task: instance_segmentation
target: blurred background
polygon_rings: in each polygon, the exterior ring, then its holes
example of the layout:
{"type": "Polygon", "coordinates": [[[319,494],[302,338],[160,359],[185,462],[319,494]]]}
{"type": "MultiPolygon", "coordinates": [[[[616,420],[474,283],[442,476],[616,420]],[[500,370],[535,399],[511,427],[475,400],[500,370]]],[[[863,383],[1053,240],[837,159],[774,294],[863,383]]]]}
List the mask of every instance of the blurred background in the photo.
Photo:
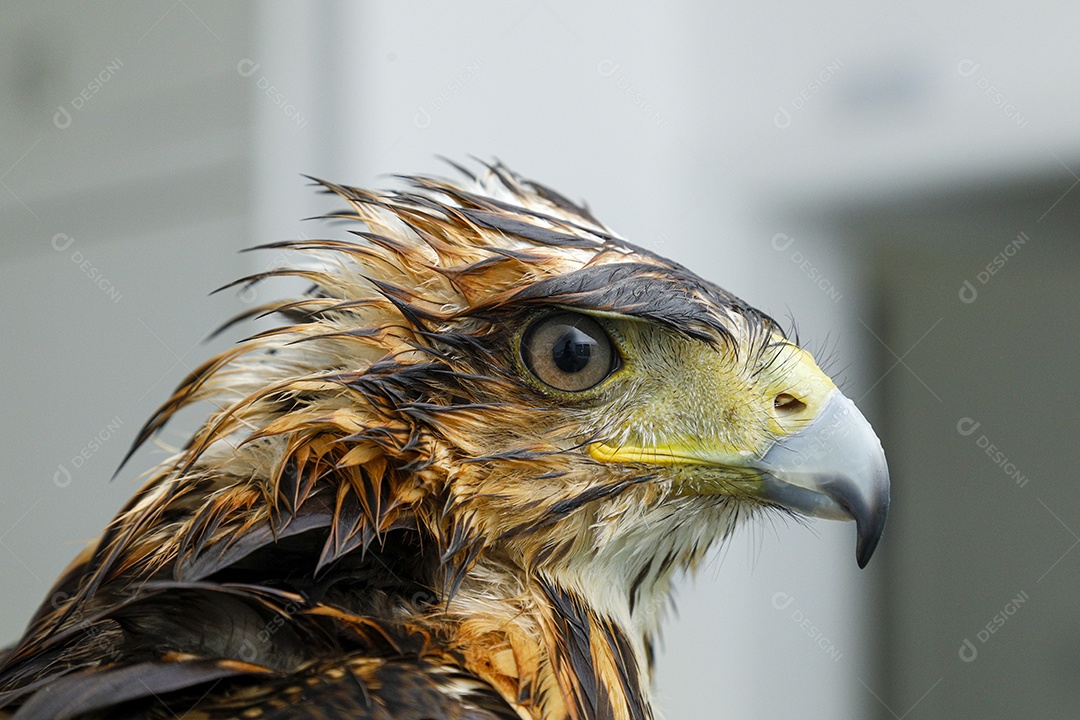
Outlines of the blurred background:
{"type": "MultiPolygon", "coordinates": [[[[392,3],[39,2],[6,1],[0,25],[0,424],[0,645],[15,640],[54,577],[134,491],[136,475],[166,455],[160,448],[143,449],[114,481],[108,480],[141,424],[189,370],[239,336],[203,342],[219,322],[258,298],[207,292],[239,276],[281,263],[272,252],[236,254],[241,247],[297,237],[346,237],[343,229],[301,219],[335,207],[307,186],[301,172],[353,184],[393,185],[392,172],[451,173],[435,156],[494,158],[589,205],[626,238],[680,261],[791,326],[869,417],[883,438],[893,475],[893,511],[878,555],[865,572],[856,570],[853,526],[828,522],[748,528],[679,591],[678,614],[667,624],[655,681],[658,706],[668,718],[1076,718],[1079,705],[1080,490],[1076,471],[1080,248],[1080,69],[1076,41],[1080,6],[1073,2],[989,5],[977,2],[664,3],[578,2],[392,3]]],[[[178,444],[182,422],[161,439],[178,444]]]]}

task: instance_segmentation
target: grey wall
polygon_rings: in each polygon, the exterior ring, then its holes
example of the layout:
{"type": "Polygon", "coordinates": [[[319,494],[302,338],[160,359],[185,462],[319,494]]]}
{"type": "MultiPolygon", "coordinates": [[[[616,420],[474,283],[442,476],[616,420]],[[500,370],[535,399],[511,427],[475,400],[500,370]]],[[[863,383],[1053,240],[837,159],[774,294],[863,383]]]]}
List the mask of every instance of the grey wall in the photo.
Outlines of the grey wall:
{"type": "MultiPolygon", "coordinates": [[[[116,480],[108,481],[142,423],[186,373],[223,344],[200,345],[211,328],[242,304],[231,298],[208,298],[207,293],[245,270],[237,249],[253,243],[249,233],[252,126],[250,82],[236,73],[237,60],[250,53],[248,6],[195,2],[164,5],[113,2],[84,6],[68,3],[4,3],[0,33],[0,303],[4,341],[0,345],[0,604],[0,644],[15,640],[58,573],[136,489],[135,477],[166,455],[159,447],[142,451],[116,480]]],[[[181,426],[161,438],[174,446],[183,440],[181,426]]]]}
{"type": "MultiPolygon", "coordinates": [[[[1059,385],[1046,389],[1042,365],[1000,366],[992,389],[960,380],[990,373],[993,344],[971,359],[967,377],[946,362],[993,330],[1001,299],[958,309],[947,291],[957,272],[973,275],[1019,227],[1033,237],[1073,205],[1080,140],[1074,129],[1080,99],[1074,37],[1080,6],[1065,2],[994,11],[979,3],[818,3],[806,6],[721,3],[428,3],[183,3],[5,4],[0,32],[0,217],[1,421],[0,641],[14,637],[58,570],[133,491],[132,478],[163,453],[146,451],[112,484],[106,480],[141,422],[192,365],[215,349],[196,342],[243,301],[204,294],[237,274],[273,265],[274,256],[235,256],[235,249],[262,241],[340,232],[297,219],[327,209],[298,178],[301,171],[357,184],[391,182],[383,173],[444,170],[433,155],[500,157],[514,168],[588,202],[597,214],[632,240],[678,259],[779,318],[795,317],[802,337],[882,430],[900,485],[881,559],[861,574],[853,565],[853,528],[842,524],[757,527],[734,539],[696,581],[679,588],[679,616],[668,624],[656,682],[660,705],[671,718],[890,717],[915,708],[966,715],[973,687],[1000,682],[1030,657],[1003,653],[956,669],[947,653],[996,613],[1015,583],[993,553],[971,549],[985,583],[932,625],[940,647],[918,631],[961,569],[947,563],[923,566],[951,517],[966,516],[961,495],[930,493],[914,459],[933,448],[952,479],[996,473],[948,424],[973,412],[1004,438],[1016,421],[980,399],[997,389],[1006,403],[1028,394],[1061,399],[1044,414],[1068,418],[1067,370],[1076,366],[1063,345],[1059,385]],[[948,309],[957,342],[921,358],[920,377],[938,366],[936,424],[922,422],[922,385],[896,386],[895,358],[877,338],[901,355],[936,308],[948,309]],[[800,625],[804,619],[819,629],[825,648],[800,625]],[[922,290],[929,272],[941,293],[922,290]]],[[[1051,538],[1007,522],[979,528],[1034,555],[1051,538]]],[[[1014,294],[1038,284],[1045,304],[1064,294],[1034,263],[1008,280],[1014,294]]],[[[1033,432],[1007,444],[1028,466],[1061,451],[1033,432]]],[[[1068,596],[1065,588],[1038,583],[1026,619],[1068,596]]],[[[1042,637],[1025,618],[1006,627],[1038,647],[1042,637]]],[[[1045,672],[1060,672],[1072,655],[1054,650],[1045,672]]],[[[1040,495],[1051,507],[1075,507],[1064,493],[1040,495]]],[[[1075,242],[1066,223],[1056,229],[1059,248],[1075,242]]],[[[1038,345],[1034,324],[1021,342],[1038,345]]]]}
{"type": "Polygon", "coordinates": [[[888,241],[880,257],[884,283],[882,318],[890,346],[904,358],[881,383],[889,414],[885,427],[895,485],[894,502],[900,510],[890,521],[890,543],[882,557],[890,578],[885,627],[891,662],[883,698],[900,713],[920,699],[917,717],[1073,718],[1080,703],[1075,677],[1080,659],[1080,632],[1075,599],[1080,593],[1080,563],[1075,555],[1080,527],[1080,485],[1071,448],[1080,432],[1080,420],[1067,408],[1079,398],[1075,380],[1080,297],[1076,294],[1080,252],[1076,240],[1080,203],[1067,199],[1045,214],[1061,195],[1056,182],[1011,184],[976,196],[934,198],[878,210],[872,227],[863,224],[860,231],[888,241]]]}

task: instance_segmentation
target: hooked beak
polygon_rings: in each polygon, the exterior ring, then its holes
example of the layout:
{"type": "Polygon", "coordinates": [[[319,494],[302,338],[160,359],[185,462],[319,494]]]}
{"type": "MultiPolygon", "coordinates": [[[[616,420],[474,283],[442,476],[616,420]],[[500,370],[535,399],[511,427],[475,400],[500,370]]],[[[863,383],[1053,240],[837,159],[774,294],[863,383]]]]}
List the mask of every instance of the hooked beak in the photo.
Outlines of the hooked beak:
{"type": "Polygon", "coordinates": [[[855,521],[857,529],[856,559],[860,568],[866,567],[884,531],[890,500],[889,475],[881,443],[868,422],[850,400],[834,389],[810,423],[778,440],[761,458],[747,464],[763,473],[762,499],[812,517],[855,521]]]}
{"type": "Polygon", "coordinates": [[[855,521],[857,528],[856,560],[864,568],[881,540],[889,507],[889,475],[882,446],[872,428],[850,399],[846,398],[806,351],[786,342],[756,378],[753,392],[725,389],[735,402],[725,405],[718,421],[716,408],[706,407],[695,410],[714,421],[702,426],[707,432],[669,434],[667,428],[648,437],[648,442],[635,442],[636,438],[590,444],[587,452],[600,462],[626,462],[685,466],[691,471],[676,474],[678,492],[692,495],[733,494],[787,509],[806,516],[855,521]],[[738,414],[743,406],[756,409],[749,419],[738,414]],[[759,419],[766,419],[767,431],[745,432],[759,426],[759,419]],[[718,434],[713,428],[722,425],[736,433],[718,434]]]}

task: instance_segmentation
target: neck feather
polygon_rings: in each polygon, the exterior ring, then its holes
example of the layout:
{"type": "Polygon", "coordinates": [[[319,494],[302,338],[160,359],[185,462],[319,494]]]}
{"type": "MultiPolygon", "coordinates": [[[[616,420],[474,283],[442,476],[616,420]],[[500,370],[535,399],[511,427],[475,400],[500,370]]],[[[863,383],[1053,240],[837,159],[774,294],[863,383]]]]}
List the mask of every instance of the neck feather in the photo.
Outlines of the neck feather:
{"type": "Polygon", "coordinates": [[[680,571],[693,570],[716,539],[727,536],[739,518],[724,503],[702,508],[700,499],[677,499],[660,514],[657,510],[644,522],[593,525],[592,552],[563,553],[561,560],[527,572],[485,559],[473,567],[449,607],[458,628],[457,643],[470,669],[493,684],[523,717],[533,720],[651,720],[650,689],[654,637],[669,606],[673,576],[680,571]],[[637,528],[631,532],[607,532],[611,527],[637,528]]]}

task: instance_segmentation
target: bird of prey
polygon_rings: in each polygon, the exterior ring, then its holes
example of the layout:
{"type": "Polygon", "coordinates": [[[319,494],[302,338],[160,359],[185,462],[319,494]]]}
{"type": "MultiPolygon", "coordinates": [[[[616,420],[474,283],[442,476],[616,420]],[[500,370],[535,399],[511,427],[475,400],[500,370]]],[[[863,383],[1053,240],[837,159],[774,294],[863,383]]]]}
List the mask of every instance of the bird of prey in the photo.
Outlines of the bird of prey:
{"type": "Polygon", "coordinates": [[[139,433],[136,448],[188,405],[205,408],[206,418],[181,448],[150,472],[147,482],[58,579],[20,641],[0,656],[0,717],[22,720],[118,718],[456,720],[649,720],[653,644],[675,574],[691,570],[740,525],[773,514],[855,520],[858,565],[868,562],[883,532],[889,501],[888,473],[880,443],[865,418],[772,318],[685,268],[625,241],[575,202],[496,163],[454,181],[424,176],[404,178],[403,190],[373,191],[315,181],[348,204],[330,217],[349,222],[354,239],[302,239],[268,245],[299,260],[238,281],[242,286],[273,276],[299,276],[312,287],[296,298],[255,307],[240,317],[277,316],[282,324],[259,332],[205,363],[185,379],[139,433]]]}

